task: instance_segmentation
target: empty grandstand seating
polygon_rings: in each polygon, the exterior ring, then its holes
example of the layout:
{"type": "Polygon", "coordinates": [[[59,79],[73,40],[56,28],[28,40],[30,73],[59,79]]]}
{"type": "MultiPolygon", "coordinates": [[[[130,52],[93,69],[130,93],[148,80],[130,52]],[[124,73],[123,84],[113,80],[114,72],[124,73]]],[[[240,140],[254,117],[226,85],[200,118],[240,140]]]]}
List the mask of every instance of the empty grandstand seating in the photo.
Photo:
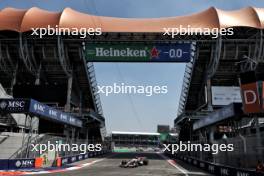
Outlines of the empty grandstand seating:
{"type": "Polygon", "coordinates": [[[24,138],[22,133],[17,133],[3,132],[2,134],[1,132],[1,137],[0,139],[2,139],[0,143],[0,149],[1,147],[0,154],[0,159],[6,159],[8,158],[19,149],[22,145],[23,139],[26,139],[24,138]]]}
{"type": "MultiPolygon", "coordinates": [[[[10,124],[14,123],[14,121],[10,115],[0,115],[0,124],[4,126],[8,124],[10,124]]],[[[8,95],[0,83],[0,98],[12,98],[12,96],[8,95]]]]}

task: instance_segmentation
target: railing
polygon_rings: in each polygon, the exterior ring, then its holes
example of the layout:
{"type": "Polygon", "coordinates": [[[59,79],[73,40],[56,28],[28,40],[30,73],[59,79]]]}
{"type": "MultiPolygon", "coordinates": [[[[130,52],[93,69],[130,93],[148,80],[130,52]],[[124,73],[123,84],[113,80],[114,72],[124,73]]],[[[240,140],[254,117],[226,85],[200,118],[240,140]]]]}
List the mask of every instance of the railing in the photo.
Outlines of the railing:
{"type": "Polygon", "coordinates": [[[103,113],[100,97],[98,93],[97,92],[98,88],[97,87],[97,83],[95,74],[94,65],[92,63],[88,63],[87,65],[88,69],[90,84],[91,86],[94,99],[94,102],[96,105],[97,110],[98,114],[103,115],[103,113]]]}
{"type": "MultiPolygon", "coordinates": [[[[190,62],[186,64],[184,76],[183,81],[181,93],[180,98],[178,109],[178,113],[177,114],[178,116],[182,114],[184,111],[185,105],[187,100],[186,100],[188,96],[188,93],[192,77],[193,70],[195,63],[195,59],[199,58],[198,57],[198,55],[194,56],[193,54],[190,62]]],[[[193,47],[192,49],[194,52],[196,44],[197,43],[193,43],[193,47]]],[[[198,53],[199,53],[199,51],[195,52],[198,53]]]]}
{"type": "Polygon", "coordinates": [[[4,138],[0,139],[0,144],[1,144],[10,136],[6,135],[2,135],[0,136],[4,138]]]}
{"type": "Polygon", "coordinates": [[[24,135],[23,143],[22,147],[21,147],[13,154],[8,158],[10,159],[27,157],[24,155],[26,155],[26,151],[28,151],[29,144],[35,144],[39,141],[45,136],[43,135],[37,135],[31,139],[29,138],[31,134],[28,134],[27,132],[26,137],[24,135]],[[25,144],[25,141],[29,141],[27,142],[25,144]]]}
{"type": "MultiPolygon", "coordinates": [[[[235,137],[218,140],[215,141],[210,144],[218,144],[219,147],[222,144],[228,145],[229,144],[233,144],[234,150],[232,151],[221,151],[217,154],[212,154],[212,152],[208,152],[200,151],[202,152],[196,151],[190,152],[179,152],[181,153],[185,156],[193,157],[194,158],[209,162],[226,165],[234,167],[251,168],[255,168],[258,161],[264,161],[264,132],[262,132],[258,135],[256,134],[252,134],[244,136],[240,135],[235,137]]],[[[196,144],[200,144],[203,142],[199,141],[193,141],[191,143],[196,144]]]]}

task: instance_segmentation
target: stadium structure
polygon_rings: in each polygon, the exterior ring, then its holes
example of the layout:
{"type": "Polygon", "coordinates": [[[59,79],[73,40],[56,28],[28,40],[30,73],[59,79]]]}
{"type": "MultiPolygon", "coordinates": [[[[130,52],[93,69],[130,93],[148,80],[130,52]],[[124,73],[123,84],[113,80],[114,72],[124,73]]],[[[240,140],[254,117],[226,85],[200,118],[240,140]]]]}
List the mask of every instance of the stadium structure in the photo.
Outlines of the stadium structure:
{"type": "Polygon", "coordinates": [[[30,38],[30,34],[21,32],[23,24],[27,28],[43,25],[43,20],[48,24],[54,24],[50,18],[51,13],[34,8],[30,10],[20,10],[8,8],[0,12],[0,26],[1,31],[0,48],[0,99],[1,115],[0,114],[1,145],[0,157],[5,158],[30,157],[28,154],[28,144],[35,143],[42,143],[60,141],[64,143],[93,143],[102,142],[106,133],[105,126],[105,121],[100,100],[99,94],[97,94],[97,85],[93,63],[86,63],[83,53],[83,46],[81,41],[76,42],[72,39],[65,40],[62,36],[53,36],[43,39],[30,38]],[[35,13],[43,16],[34,21],[35,13]]]}
{"type": "MultiPolygon", "coordinates": [[[[215,40],[199,39],[196,46],[197,52],[194,60],[186,65],[180,100],[178,108],[178,114],[174,121],[175,126],[179,132],[179,140],[187,142],[197,143],[222,144],[234,144],[234,151],[230,152],[221,152],[217,155],[213,155],[209,152],[187,152],[182,155],[204,161],[236,167],[251,168],[255,168],[257,161],[264,161],[263,148],[263,110],[260,108],[263,97],[261,93],[263,89],[262,83],[264,74],[263,25],[263,9],[250,7],[241,10],[229,12],[217,11],[218,17],[209,24],[214,25],[215,21],[221,27],[234,27],[235,33],[230,37],[222,36],[215,40]],[[249,84],[253,84],[253,87],[244,87],[249,84]],[[247,91],[252,91],[250,96],[247,91]],[[258,110],[253,110],[249,108],[255,108],[258,110]]],[[[210,15],[204,16],[207,20],[210,15]]]]}
{"type": "MultiPolygon", "coordinates": [[[[223,11],[213,7],[199,13],[188,16],[153,19],[129,19],[97,16],[81,13],[68,8],[58,13],[50,12],[35,7],[25,10],[7,8],[0,11],[0,60],[1,106],[1,131],[7,131],[1,134],[0,146],[2,150],[4,144],[11,146],[7,141],[12,138],[22,133],[14,134],[15,131],[25,133],[23,143],[34,139],[37,143],[47,135],[58,136],[73,140],[80,139],[95,141],[101,141],[104,133],[104,119],[99,98],[96,93],[96,81],[93,68],[91,63],[86,63],[85,53],[85,47],[91,43],[118,42],[123,44],[127,43],[150,42],[172,44],[176,42],[193,42],[190,62],[186,64],[186,68],[178,113],[174,123],[179,131],[179,140],[196,142],[223,143],[234,143],[235,151],[231,153],[223,153],[213,156],[209,153],[185,153],[184,156],[195,158],[213,163],[227,164],[232,166],[253,167],[257,159],[263,159],[263,140],[261,133],[262,112],[258,109],[250,112],[245,112],[246,107],[243,101],[214,104],[212,93],[213,87],[239,87],[244,84],[258,82],[263,79],[263,59],[264,55],[263,46],[264,10],[259,8],[250,7],[234,11],[223,11]],[[103,35],[97,36],[88,36],[83,39],[78,36],[45,36],[41,38],[31,35],[33,28],[47,28],[48,24],[52,27],[69,28],[102,28],[103,35]],[[229,36],[219,36],[213,39],[211,35],[177,35],[173,38],[169,35],[164,35],[164,28],[187,28],[190,26],[203,29],[221,29],[234,28],[234,34],[229,36]],[[38,112],[44,108],[69,117],[65,119],[51,119],[49,115],[38,112]],[[19,106],[12,110],[25,113],[14,114],[7,108],[9,104],[19,106]],[[23,105],[28,105],[29,109],[25,110],[23,105]],[[248,161],[242,161],[246,156],[248,161]]],[[[18,157],[23,149],[18,149],[13,157],[18,157]]],[[[263,89],[255,87],[254,91],[263,89]]],[[[4,156],[10,156],[11,151],[4,156]]]]}
{"type": "Polygon", "coordinates": [[[132,132],[116,131],[112,131],[110,138],[111,144],[113,151],[120,152],[125,152],[148,151],[152,152],[161,148],[163,143],[171,143],[175,142],[177,138],[177,134],[173,133],[169,133],[164,138],[162,133],[158,133],[138,132],[132,132]]]}
{"type": "Polygon", "coordinates": [[[145,150],[152,147],[152,149],[157,148],[159,147],[160,141],[159,139],[160,135],[159,133],[154,133],[134,132],[127,132],[113,131],[111,134],[111,138],[112,146],[113,150],[119,152],[129,152],[133,151],[135,152],[141,150],[143,151],[143,149],[145,150]]]}

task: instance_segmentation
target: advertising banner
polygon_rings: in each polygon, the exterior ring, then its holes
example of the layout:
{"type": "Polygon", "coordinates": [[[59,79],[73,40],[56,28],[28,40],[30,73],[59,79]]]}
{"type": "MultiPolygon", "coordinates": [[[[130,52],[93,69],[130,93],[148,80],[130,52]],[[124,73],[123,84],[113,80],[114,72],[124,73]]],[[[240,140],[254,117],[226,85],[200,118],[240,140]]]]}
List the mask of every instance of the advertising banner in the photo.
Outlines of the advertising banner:
{"type": "Polygon", "coordinates": [[[79,127],[82,127],[82,121],[78,119],[78,118],[67,113],[63,112],[44,104],[32,99],[0,99],[0,113],[26,113],[38,116],[41,118],[44,118],[48,120],[52,120],[63,123],[79,127]]]}
{"type": "Polygon", "coordinates": [[[242,103],[241,94],[241,92],[240,87],[221,86],[212,86],[212,104],[218,106],[229,105],[231,103],[242,103]]]}
{"type": "Polygon", "coordinates": [[[55,109],[55,108],[50,107],[35,100],[31,99],[30,102],[29,112],[34,114],[36,115],[40,115],[49,119],[54,120],[68,124],[79,127],[82,127],[82,121],[71,115],[55,109]]]}
{"type": "Polygon", "coordinates": [[[203,127],[216,123],[231,117],[235,115],[237,113],[241,113],[243,112],[238,112],[238,109],[241,109],[242,104],[240,103],[233,103],[231,104],[213,112],[197,121],[193,124],[193,129],[196,130],[203,127]]]}
{"type": "Polygon", "coordinates": [[[258,82],[252,82],[254,83],[243,84],[241,85],[241,89],[243,100],[243,109],[245,113],[257,113],[261,112],[261,105],[258,87],[258,82]]]}
{"type": "Polygon", "coordinates": [[[0,99],[0,113],[26,113],[28,110],[29,104],[29,100],[27,99],[0,99]]]}
{"type": "Polygon", "coordinates": [[[62,166],[66,165],[70,163],[71,157],[62,157],[61,160],[61,164],[62,166]]]}
{"type": "Polygon", "coordinates": [[[85,155],[84,153],[84,158],[87,159],[89,155],[87,152],[85,155]]]}
{"type": "Polygon", "coordinates": [[[87,62],[142,62],[189,62],[192,57],[193,57],[195,48],[192,42],[188,42],[166,43],[130,43],[114,42],[110,43],[102,42],[100,43],[87,43],[85,47],[85,51],[86,57],[87,62]]]}
{"type": "Polygon", "coordinates": [[[8,159],[0,159],[0,170],[8,170],[8,159]]]}
{"type": "Polygon", "coordinates": [[[248,71],[250,72],[241,73],[240,76],[240,82],[241,92],[243,103],[243,111],[246,113],[258,113],[263,112],[263,81],[257,77],[255,72],[253,71],[248,71]]]}
{"type": "Polygon", "coordinates": [[[70,159],[70,163],[72,163],[78,161],[78,160],[77,156],[71,156],[70,159]]]}
{"type": "Polygon", "coordinates": [[[21,169],[30,168],[34,168],[35,166],[35,159],[13,159],[9,160],[9,169],[21,169]]]}

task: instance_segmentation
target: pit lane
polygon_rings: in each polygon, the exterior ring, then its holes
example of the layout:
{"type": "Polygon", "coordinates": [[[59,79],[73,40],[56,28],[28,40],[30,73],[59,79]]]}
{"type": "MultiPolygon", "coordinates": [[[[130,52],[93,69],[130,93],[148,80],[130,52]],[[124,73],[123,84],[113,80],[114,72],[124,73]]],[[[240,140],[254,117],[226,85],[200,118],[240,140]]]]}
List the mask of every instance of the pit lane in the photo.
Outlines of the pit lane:
{"type": "Polygon", "coordinates": [[[177,161],[173,164],[168,162],[161,154],[153,153],[117,153],[104,158],[105,159],[99,158],[95,158],[82,161],[80,164],[87,162],[90,160],[101,160],[101,161],[86,167],[82,168],[78,170],[64,172],[58,173],[58,172],[50,174],[40,174],[42,175],[49,176],[47,175],[54,176],[85,176],[89,175],[94,176],[182,176],[186,175],[190,176],[201,175],[210,175],[205,173],[199,169],[188,165],[182,162],[177,161]],[[122,159],[128,160],[137,156],[143,156],[149,159],[149,166],[142,166],[135,168],[122,168],[118,167],[118,166],[122,159]]]}

